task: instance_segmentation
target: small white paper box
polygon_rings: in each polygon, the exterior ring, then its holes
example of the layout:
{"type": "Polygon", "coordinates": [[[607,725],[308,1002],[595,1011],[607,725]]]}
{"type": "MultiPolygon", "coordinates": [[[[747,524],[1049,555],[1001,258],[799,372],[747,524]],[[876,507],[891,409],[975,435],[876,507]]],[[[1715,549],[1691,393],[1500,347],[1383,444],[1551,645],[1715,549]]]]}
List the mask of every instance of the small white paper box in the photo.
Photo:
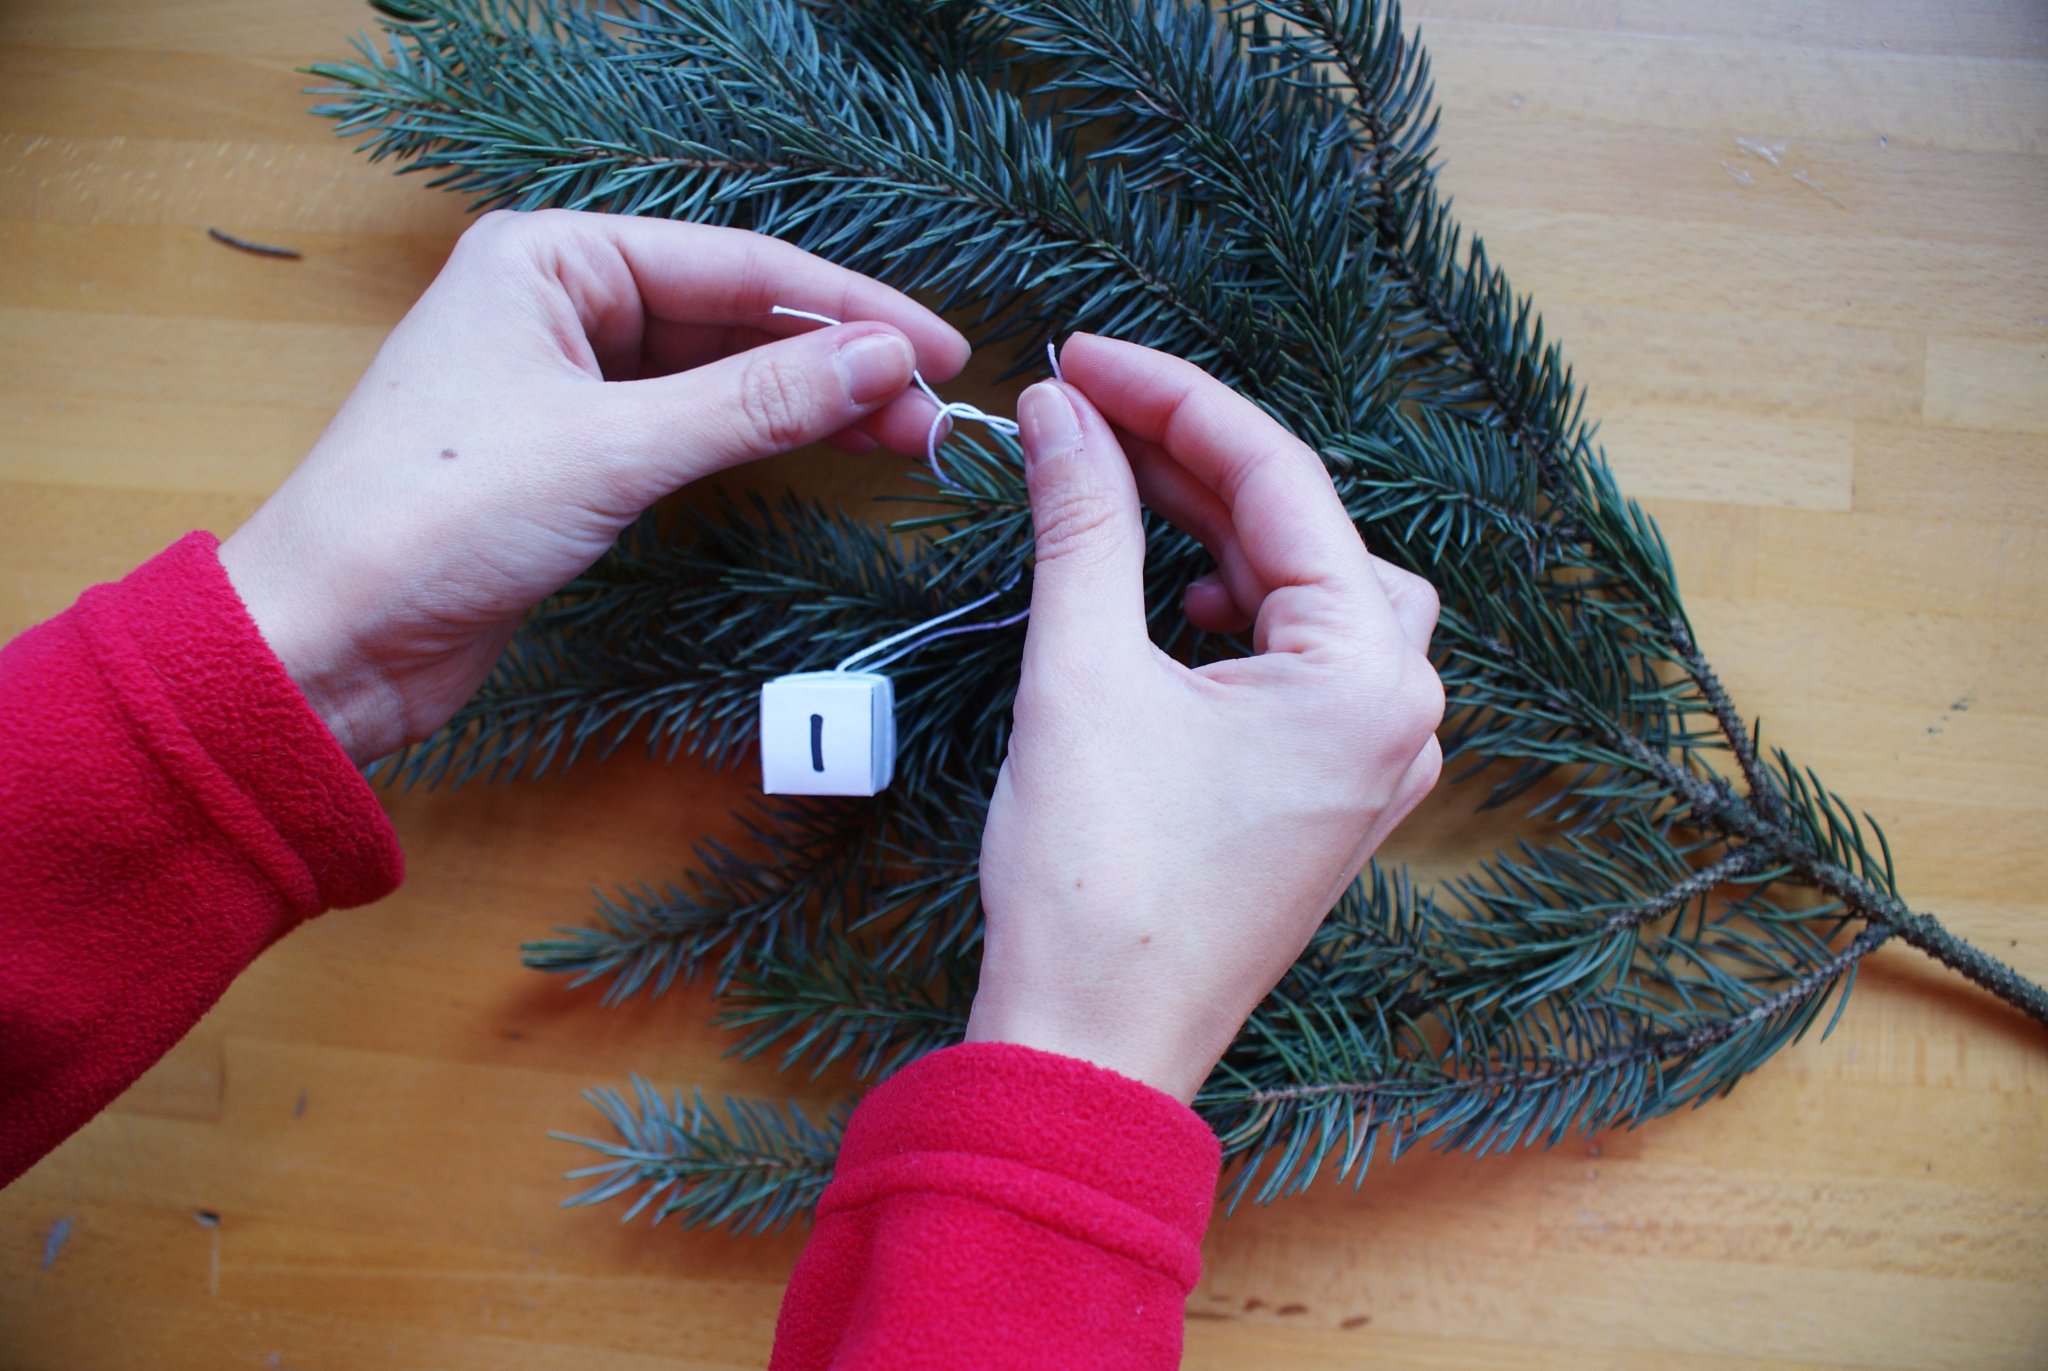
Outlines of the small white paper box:
{"type": "Polygon", "coordinates": [[[870,796],[883,790],[892,779],[896,747],[893,689],[890,679],[878,674],[847,672],[817,672],[780,676],[762,685],[760,704],[760,736],[764,791],[775,794],[870,796]]]}

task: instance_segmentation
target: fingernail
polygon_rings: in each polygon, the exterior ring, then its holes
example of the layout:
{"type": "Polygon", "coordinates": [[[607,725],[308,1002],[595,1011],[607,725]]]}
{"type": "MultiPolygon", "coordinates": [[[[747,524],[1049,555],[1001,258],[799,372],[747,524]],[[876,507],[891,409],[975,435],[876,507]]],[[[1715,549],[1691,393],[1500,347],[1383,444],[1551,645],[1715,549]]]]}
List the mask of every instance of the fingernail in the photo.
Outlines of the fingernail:
{"type": "Polygon", "coordinates": [[[1026,389],[1019,400],[1018,419],[1027,459],[1034,460],[1071,451],[1079,446],[1081,438],[1078,416],[1071,402],[1059,385],[1042,381],[1026,389]]]}
{"type": "Polygon", "coordinates": [[[909,384],[915,361],[910,345],[899,335],[883,333],[862,335],[842,346],[834,357],[848,396],[855,405],[868,405],[892,396],[909,384]]]}

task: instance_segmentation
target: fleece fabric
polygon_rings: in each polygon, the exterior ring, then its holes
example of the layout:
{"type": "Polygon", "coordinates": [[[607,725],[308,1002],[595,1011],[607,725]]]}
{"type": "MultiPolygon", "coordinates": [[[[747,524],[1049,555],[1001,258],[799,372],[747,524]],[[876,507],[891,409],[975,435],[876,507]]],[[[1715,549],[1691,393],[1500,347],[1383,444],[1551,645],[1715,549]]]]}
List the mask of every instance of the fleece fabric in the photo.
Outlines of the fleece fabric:
{"type": "MultiPolygon", "coordinates": [[[[195,532],[118,584],[90,589],[71,609],[0,648],[0,1185],[12,1180],[125,1088],[188,1030],[249,961],[308,916],[381,898],[401,880],[401,852],[375,796],[265,644],[219,565],[215,540],[195,532]]],[[[1179,1365],[1184,1301],[1195,1280],[1219,1165],[1217,1140],[1184,1105],[1148,1087],[1086,1063],[1008,1045],[966,1044],[928,1056],[877,1087],[858,1108],[780,1314],[773,1371],[1006,1371],[1154,1371],[1179,1365]]]]}
{"type": "Polygon", "coordinates": [[[1180,1365],[1185,1298],[1200,1274],[1199,1243],[1209,1218],[1220,1162],[1219,1142],[1198,1117],[1172,1097],[1091,1064],[1004,1044],[962,1044],[922,1058],[877,1087],[855,1112],[782,1309],[770,1371],[1158,1371],[1180,1365]]]}
{"type": "Polygon", "coordinates": [[[14,1178],[111,1100],[183,1036],[255,956],[301,921],[327,908],[365,904],[395,889],[403,872],[398,842],[371,789],[266,645],[221,568],[212,536],[194,532],[117,584],[90,588],[71,609],[0,647],[0,1185],[14,1178]]]}

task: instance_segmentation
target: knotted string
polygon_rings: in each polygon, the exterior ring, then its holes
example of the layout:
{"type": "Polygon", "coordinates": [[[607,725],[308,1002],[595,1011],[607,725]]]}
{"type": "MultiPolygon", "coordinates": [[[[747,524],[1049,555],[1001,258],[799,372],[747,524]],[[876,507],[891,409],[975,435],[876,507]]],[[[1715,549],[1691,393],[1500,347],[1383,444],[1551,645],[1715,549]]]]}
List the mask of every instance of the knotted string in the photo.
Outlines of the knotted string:
{"type": "MultiPolygon", "coordinates": [[[[836,673],[848,672],[864,660],[895,646],[898,650],[865,665],[866,671],[877,671],[927,644],[953,635],[1005,628],[1029,618],[1029,608],[998,620],[942,628],[938,627],[997,599],[1016,584],[1019,576],[1013,575],[996,590],[966,604],[922,622],[845,657],[832,669],[836,673]]],[[[944,401],[915,368],[911,381],[937,407],[925,442],[928,463],[936,479],[948,489],[963,489],[944,470],[938,458],[938,447],[948,419],[971,419],[1005,435],[1016,436],[1020,430],[1016,420],[989,413],[966,401],[944,401]]],[[[818,313],[775,304],[770,312],[836,327],[843,321],[818,313]]],[[[1045,344],[1050,367],[1055,379],[1063,380],[1055,345],[1050,341],[1045,344]]]]}
{"type": "MultiPolygon", "coordinates": [[[[936,407],[927,435],[926,448],[928,464],[935,478],[946,488],[958,490],[963,488],[945,472],[938,458],[938,448],[947,422],[952,419],[963,419],[981,423],[993,430],[1009,436],[1017,436],[1020,430],[1016,420],[990,413],[966,401],[945,401],[915,368],[912,374],[912,382],[936,407]]],[[[836,326],[842,321],[823,314],[779,305],[771,307],[771,313],[836,326]]],[[[1056,379],[1063,379],[1053,342],[1048,341],[1046,348],[1052,371],[1056,379]]]]}

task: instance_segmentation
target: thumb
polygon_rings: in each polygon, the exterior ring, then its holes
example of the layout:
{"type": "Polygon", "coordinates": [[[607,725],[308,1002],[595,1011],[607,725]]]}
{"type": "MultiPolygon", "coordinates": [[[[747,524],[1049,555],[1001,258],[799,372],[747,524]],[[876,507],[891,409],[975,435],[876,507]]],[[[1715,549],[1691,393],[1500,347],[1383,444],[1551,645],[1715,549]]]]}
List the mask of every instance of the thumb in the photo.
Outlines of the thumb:
{"type": "Polygon", "coordinates": [[[627,421],[640,436],[639,454],[664,466],[665,484],[672,486],[718,470],[793,449],[826,438],[885,405],[909,386],[917,359],[906,336],[885,324],[859,323],[841,325],[763,344],[678,374],[617,384],[616,389],[628,407],[627,421]]]}
{"type": "Polygon", "coordinates": [[[1136,486],[1128,461],[1105,420],[1075,387],[1048,380],[1029,387],[1019,399],[1018,417],[1035,532],[1036,554],[1026,658],[1051,652],[1061,656],[1121,652],[1146,639],[1143,593],[1144,535],[1136,486]]]}

